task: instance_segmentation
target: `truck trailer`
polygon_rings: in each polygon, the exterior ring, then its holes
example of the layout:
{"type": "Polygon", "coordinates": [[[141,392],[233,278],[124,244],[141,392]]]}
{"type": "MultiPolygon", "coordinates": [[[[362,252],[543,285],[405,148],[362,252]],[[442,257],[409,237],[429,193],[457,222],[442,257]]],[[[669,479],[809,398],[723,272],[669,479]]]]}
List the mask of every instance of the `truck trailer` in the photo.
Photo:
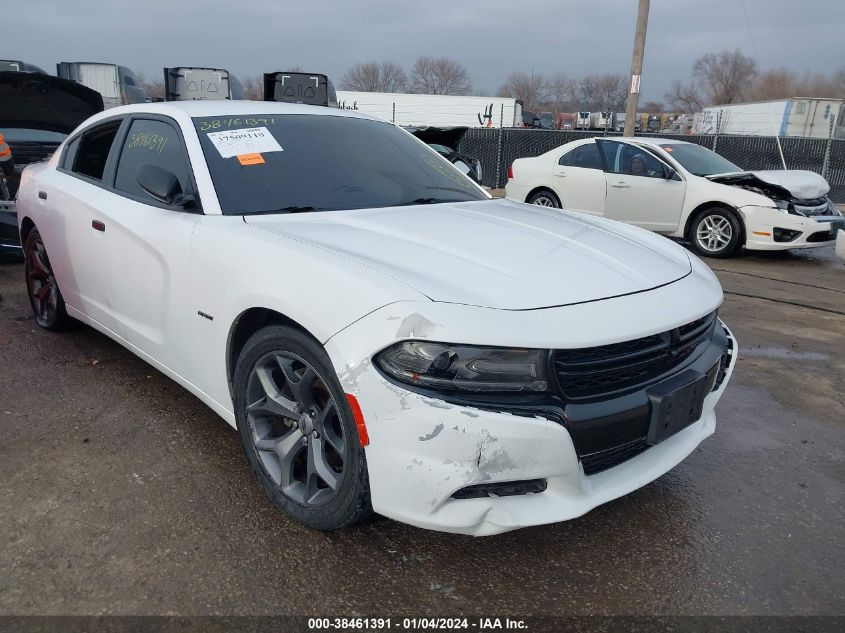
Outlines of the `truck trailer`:
{"type": "Polygon", "coordinates": [[[240,99],[244,98],[243,88],[235,76],[225,69],[221,69],[201,67],[174,67],[164,69],[165,101],[190,100],[221,100],[240,99]]]}
{"type": "Polygon", "coordinates": [[[337,90],[338,104],[340,108],[355,110],[393,122],[403,126],[464,127],[523,127],[522,101],[512,98],[418,94],[362,92],[337,90]]]}
{"type": "Polygon", "coordinates": [[[710,134],[714,133],[744,135],[792,137],[827,138],[834,134],[837,124],[842,125],[842,99],[814,98],[795,97],[787,99],[716,106],[705,108],[696,120],[694,132],[698,134],[710,134]]]}
{"type": "Polygon", "coordinates": [[[61,78],[75,82],[95,90],[101,94],[106,109],[122,105],[145,102],[146,96],[135,73],[126,67],[107,63],[75,62],[58,62],[57,67],[57,76],[61,78]]]}
{"type": "Polygon", "coordinates": [[[36,73],[47,74],[44,70],[37,66],[17,60],[0,60],[0,72],[32,72],[36,73]]]}

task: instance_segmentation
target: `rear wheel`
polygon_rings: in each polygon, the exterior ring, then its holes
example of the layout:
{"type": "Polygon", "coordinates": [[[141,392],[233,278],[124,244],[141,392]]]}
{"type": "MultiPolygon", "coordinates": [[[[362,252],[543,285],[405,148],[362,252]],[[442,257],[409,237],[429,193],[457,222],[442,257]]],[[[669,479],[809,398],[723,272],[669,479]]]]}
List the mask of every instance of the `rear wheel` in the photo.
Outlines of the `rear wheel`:
{"type": "Polygon", "coordinates": [[[699,255],[716,258],[726,258],[734,256],[740,250],[742,237],[742,229],[740,223],[735,214],[726,209],[718,207],[713,207],[702,210],[691,223],[688,237],[692,243],[694,249],[699,255]]]}
{"type": "Polygon", "coordinates": [[[532,194],[528,199],[528,203],[540,206],[554,208],[561,208],[562,205],[556,195],[552,192],[548,190],[541,190],[532,194]]]}
{"type": "Polygon", "coordinates": [[[277,507],[306,526],[321,530],[332,530],[356,523],[371,513],[368,478],[365,455],[349,405],[323,348],[306,334],[288,326],[268,326],[255,333],[247,342],[237,362],[234,381],[237,424],[242,444],[252,469],[266,493],[277,507]]]}
{"type": "Polygon", "coordinates": [[[27,236],[24,247],[25,265],[25,272],[28,294],[36,322],[43,328],[54,331],[66,329],[74,322],[67,314],[62,296],[56,279],[53,273],[43,240],[37,228],[33,228],[27,236]]]}

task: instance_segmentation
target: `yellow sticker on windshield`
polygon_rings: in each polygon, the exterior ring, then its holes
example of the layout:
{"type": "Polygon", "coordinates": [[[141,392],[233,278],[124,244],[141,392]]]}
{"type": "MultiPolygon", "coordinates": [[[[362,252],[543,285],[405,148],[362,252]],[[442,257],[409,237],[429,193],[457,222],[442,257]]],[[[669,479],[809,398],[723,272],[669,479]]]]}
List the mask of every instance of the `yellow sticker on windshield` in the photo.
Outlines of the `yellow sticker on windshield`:
{"type": "Polygon", "coordinates": [[[249,165],[264,164],[265,162],[261,153],[252,153],[248,154],[237,155],[237,159],[241,165],[249,165]]]}

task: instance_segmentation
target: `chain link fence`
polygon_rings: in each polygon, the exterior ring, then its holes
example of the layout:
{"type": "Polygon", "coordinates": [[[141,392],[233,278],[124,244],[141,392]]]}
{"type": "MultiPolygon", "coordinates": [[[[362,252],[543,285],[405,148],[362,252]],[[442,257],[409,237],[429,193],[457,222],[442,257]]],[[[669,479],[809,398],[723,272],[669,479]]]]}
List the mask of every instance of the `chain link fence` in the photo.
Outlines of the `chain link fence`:
{"type": "MultiPolygon", "coordinates": [[[[611,132],[548,130],[505,128],[490,129],[470,128],[461,140],[458,150],[462,153],[480,160],[482,164],[483,184],[492,188],[505,187],[509,167],[516,158],[537,156],[574,140],[599,136],[621,136],[611,132]]],[[[830,197],[836,203],[845,203],[845,140],[835,139],[795,138],[781,138],[781,145],[788,169],[812,170],[826,178],[830,185],[830,197]]],[[[692,142],[713,150],[744,169],[750,170],[779,169],[783,168],[775,137],[720,135],[676,135],[643,133],[636,136],[647,136],[692,142]]]]}

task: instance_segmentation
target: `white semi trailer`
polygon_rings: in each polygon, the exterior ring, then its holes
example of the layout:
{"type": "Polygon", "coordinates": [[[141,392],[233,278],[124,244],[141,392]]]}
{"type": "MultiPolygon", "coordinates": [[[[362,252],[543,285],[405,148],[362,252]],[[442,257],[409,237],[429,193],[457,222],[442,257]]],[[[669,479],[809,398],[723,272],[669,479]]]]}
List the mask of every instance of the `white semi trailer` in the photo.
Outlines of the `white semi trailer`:
{"type": "Polygon", "coordinates": [[[781,100],[714,106],[705,108],[695,120],[694,133],[701,134],[725,134],[796,137],[827,138],[836,131],[836,126],[845,123],[842,119],[842,99],[802,98],[795,97],[781,100]]]}
{"type": "Polygon", "coordinates": [[[64,79],[74,81],[99,92],[103,98],[105,108],[109,108],[134,103],[144,103],[146,96],[136,75],[128,68],[114,64],[85,62],[58,62],[57,67],[57,76],[64,79]]]}
{"type": "Polygon", "coordinates": [[[339,90],[337,94],[338,106],[345,109],[355,110],[405,126],[421,126],[444,127],[460,126],[473,127],[523,127],[522,102],[513,98],[419,94],[359,92],[339,90]]]}

